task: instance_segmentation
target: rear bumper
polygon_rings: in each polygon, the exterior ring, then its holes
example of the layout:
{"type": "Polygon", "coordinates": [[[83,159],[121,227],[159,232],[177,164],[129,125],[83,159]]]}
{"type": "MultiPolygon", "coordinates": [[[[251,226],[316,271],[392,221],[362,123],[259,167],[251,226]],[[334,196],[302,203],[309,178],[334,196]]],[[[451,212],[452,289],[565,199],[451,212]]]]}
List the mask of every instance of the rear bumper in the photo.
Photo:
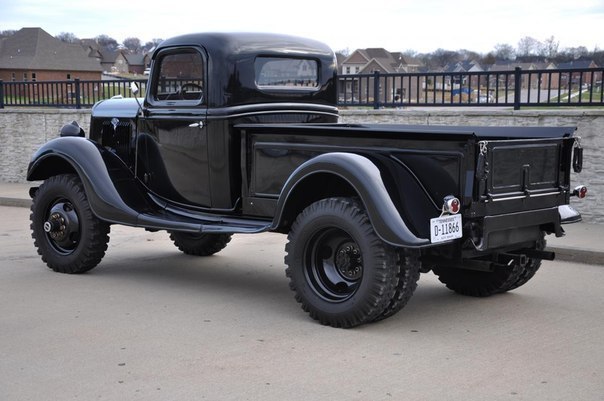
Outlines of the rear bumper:
{"type": "Polygon", "coordinates": [[[558,238],[564,233],[561,227],[562,220],[557,206],[545,209],[520,212],[494,216],[488,216],[483,219],[482,230],[482,234],[479,241],[474,241],[477,250],[481,251],[485,251],[509,246],[513,244],[519,244],[538,240],[542,235],[543,231],[551,233],[555,233],[558,238]]]}
{"type": "Polygon", "coordinates": [[[561,219],[561,224],[567,224],[579,222],[583,219],[579,212],[569,205],[563,205],[558,208],[561,219]]]}

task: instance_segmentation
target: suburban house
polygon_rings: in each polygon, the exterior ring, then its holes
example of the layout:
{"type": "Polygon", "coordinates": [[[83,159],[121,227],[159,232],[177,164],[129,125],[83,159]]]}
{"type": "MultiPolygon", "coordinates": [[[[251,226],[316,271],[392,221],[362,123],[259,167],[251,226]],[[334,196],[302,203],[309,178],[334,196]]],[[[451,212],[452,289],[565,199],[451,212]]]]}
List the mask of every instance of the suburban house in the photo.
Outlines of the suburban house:
{"type": "MultiPolygon", "coordinates": [[[[562,88],[572,87],[575,88],[581,87],[583,89],[595,85],[602,85],[602,72],[581,72],[583,73],[576,72],[571,75],[570,73],[560,72],[560,84],[562,88]]],[[[599,67],[593,60],[585,58],[580,58],[566,63],[560,63],[558,66],[559,69],[578,69],[597,68],[599,67]]]]}
{"type": "MultiPolygon", "coordinates": [[[[484,70],[478,62],[473,60],[471,61],[462,61],[445,65],[442,72],[447,73],[452,75],[445,75],[442,83],[436,82],[435,85],[435,89],[443,89],[452,90],[451,95],[462,95],[461,86],[467,86],[470,88],[478,88],[481,83],[477,75],[472,75],[470,82],[468,79],[469,75],[463,75],[463,73],[472,72],[483,72],[484,70]]],[[[466,93],[466,95],[470,95],[470,93],[466,93]]]]}
{"type": "Polygon", "coordinates": [[[108,50],[101,47],[95,39],[84,39],[80,41],[82,46],[88,53],[90,57],[94,57],[98,59],[102,67],[103,73],[120,74],[143,74],[145,69],[150,63],[150,54],[132,53],[123,49],[113,50],[108,50]]]}
{"type": "MultiPolygon", "coordinates": [[[[381,74],[396,73],[406,73],[417,72],[421,65],[418,61],[399,52],[392,53],[382,48],[356,49],[352,54],[343,60],[340,65],[340,76],[344,78],[340,82],[341,88],[340,93],[349,93],[354,96],[374,98],[374,85],[369,84],[370,79],[354,78],[347,79],[346,75],[361,74],[373,74],[377,72],[381,74]]],[[[419,88],[424,85],[423,78],[418,78],[404,80],[399,77],[392,80],[380,80],[379,87],[379,100],[389,102],[401,102],[410,96],[415,97],[419,88]],[[418,83],[418,79],[423,81],[418,83]]]]}
{"type": "Polygon", "coordinates": [[[89,55],[79,44],[69,44],[55,38],[40,28],[23,28],[13,35],[0,40],[0,79],[7,82],[24,81],[60,81],[77,79],[86,80],[100,80],[102,70],[98,59],[89,55]]]}
{"type": "MultiPolygon", "coordinates": [[[[511,71],[518,67],[525,71],[535,71],[527,75],[523,75],[522,82],[522,89],[528,88],[554,91],[559,91],[574,90],[581,86],[590,85],[594,85],[602,80],[602,76],[601,72],[574,72],[571,77],[569,73],[561,72],[557,70],[569,69],[598,68],[598,66],[593,60],[583,58],[564,63],[556,64],[549,62],[542,62],[520,63],[512,61],[498,62],[491,66],[490,71],[511,71]]],[[[500,86],[505,85],[505,82],[500,82],[500,86]]]]}
{"type": "Polygon", "coordinates": [[[132,53],[125,53],[124,56],[126,60],[128,67],[128,72],[134,74],[143,74],[145,69],[150,63],[150,54],[132,53]]]}

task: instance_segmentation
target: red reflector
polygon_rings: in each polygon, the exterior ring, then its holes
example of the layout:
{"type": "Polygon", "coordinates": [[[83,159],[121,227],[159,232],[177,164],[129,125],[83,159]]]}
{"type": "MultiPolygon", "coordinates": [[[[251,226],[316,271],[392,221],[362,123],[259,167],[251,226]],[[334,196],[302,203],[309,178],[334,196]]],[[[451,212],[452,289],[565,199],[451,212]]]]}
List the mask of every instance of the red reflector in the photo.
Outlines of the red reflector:
{"type": "Polygon", "coordinates": [[[586,197],[588,191],[586,186],[578,186],[574,189],[573,194],[574,195],[578,197],[578,198],[582,199],[586,197]]]}
{"type": "Polygon", "coordinates": [[[458,213],[459,211],[459,201],[456,199],[455,199],[450,202],[450,212],[454,213],[458,213]]]}

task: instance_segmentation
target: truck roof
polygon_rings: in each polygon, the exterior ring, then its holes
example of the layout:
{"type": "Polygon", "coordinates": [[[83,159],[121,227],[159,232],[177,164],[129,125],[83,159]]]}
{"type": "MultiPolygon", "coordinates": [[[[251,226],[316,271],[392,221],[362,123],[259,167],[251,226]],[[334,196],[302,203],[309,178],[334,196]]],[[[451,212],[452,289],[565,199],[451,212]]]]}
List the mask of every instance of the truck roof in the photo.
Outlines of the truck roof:
{"type": "Polygon", "coordinates": [[[234,57],[252,54],[286,54],[300,56],[310,55],[326,57],[333,60],[333,52],[328,46],[321,42],[305,38],[280,34],[266,33],[250,33],[240,32],[236,33],[209,32],[181,35],[165,40],[159,44],[156,53],[163,48],[176,46],[195,45],[204,47],[210,55],[227,55],[234,57]]]}
{"type": "Polygon", "coordinates": [[[195,47],[203,49],[207,57],[208,90],[206,94],[210,108],[281,102],[290,102],[320,104],[335,107],[337,102],[336,84],[337,64],[334,52],[325,44],[315,40],[281,34],[263,33],[198,33],[179,36],[166,40],[159,44],[152,57],[154,61],[166,50],[181,47],[195,47]],[[260,88],[257,81],[256,60],[263,57],[290,58],[312,60],[316,61],[318,69],[316,86],[304,90],[291,91],[286,88],[277,89],[271,88],[260,88]]]}

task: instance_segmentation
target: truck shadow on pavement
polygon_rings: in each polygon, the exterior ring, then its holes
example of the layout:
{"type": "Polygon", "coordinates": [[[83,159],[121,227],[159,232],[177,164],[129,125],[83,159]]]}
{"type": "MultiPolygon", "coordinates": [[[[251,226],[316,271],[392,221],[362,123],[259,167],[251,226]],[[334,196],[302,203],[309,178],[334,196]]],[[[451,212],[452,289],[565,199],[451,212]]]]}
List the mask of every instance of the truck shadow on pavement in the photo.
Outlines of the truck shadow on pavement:
{"type": "MultiPolygon", "coordinates": [[[[238,309],[242,313],[257,313],[261,309],[263,313],[278,314],[280,319],[302,321],[317,324],[305,314],[295,300],[284,271],[285,267],[279,258],[247,258],[240,255],[234,256],[225,253],[209,257],[199,257],[184,255],[177,252],[157,252],[157,254],[134,260],[114,259],[110,257],[88,275],[91,280],[99,280],[98,285],[127,285],[130,291],[152,291],[160,297],[177,293],[193,305],[221,305],[228,303],[231,308],[238,309]]],[[[393,317],[385,320],[353,329],[362,331],[407,330],[415,333],[422,327],[438,324],[453,327],[466,324],[470,326],[487,315],[500,314],[505,315],[511,306],[529,302],[524,296],[516,293],[501,294],[488,298],[476,298],[461,296],[445,288],[432,273],[421,276],[416,292],[406,307],[393,317]]]]}

